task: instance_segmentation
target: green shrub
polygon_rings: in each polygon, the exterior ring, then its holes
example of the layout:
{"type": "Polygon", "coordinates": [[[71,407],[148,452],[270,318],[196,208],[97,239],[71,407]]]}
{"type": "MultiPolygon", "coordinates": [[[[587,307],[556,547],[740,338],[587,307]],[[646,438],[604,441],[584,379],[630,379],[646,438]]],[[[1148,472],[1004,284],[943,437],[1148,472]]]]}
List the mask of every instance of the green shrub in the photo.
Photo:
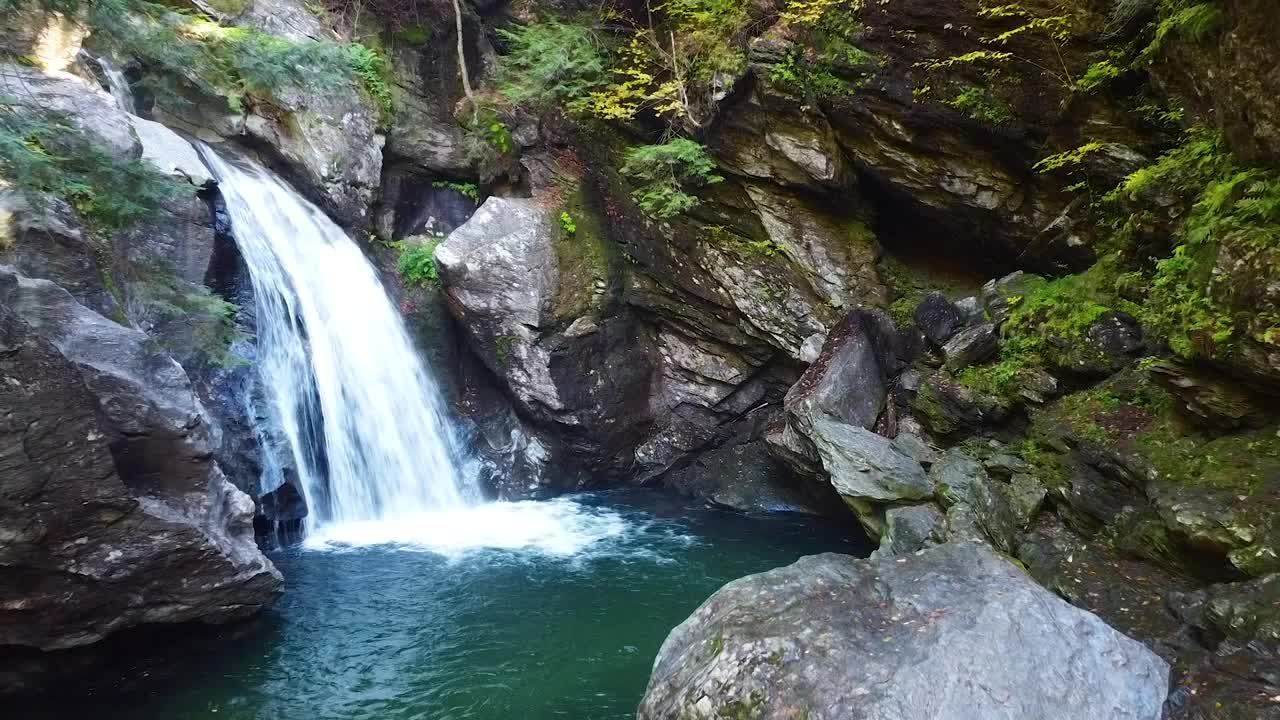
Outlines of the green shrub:
{"type": "Polygon", "coordinates": [[[427,287],[435,284],[438,280],[438,271],[433,255],[436,248],[444,238],[439,235],[427,236],[424,242],[415,244],[401,243],[401,251],[398,262],[398,270],[406,284],[427,287]]]}
{"type": "Polygon", "coordinates": [[[715,173],[715,163],[702,145],[692,140],[678,137],[660,145],[638,146],[627,151],[621,173],[641,183],[632,191],[632,197],[646,214],[655,219],[664,220],[674,217],[698,205],[697,198],[686,192],[686,188],[699,187],[720,182],[724,179],[715,173]]]}
{"type": "Polygon", "coordinates": [[[1195,2],[1195,0],[1160,0],[1160,20],[1157,25],[1152,42],[1140,54],[1140,60],[1148,61],[1161,51],[1170,36],[1176,37],[1189,42],[1198,43],[1215,33],[1222,27],[1225,17],[1223,10],[1217,0],[1206,2],[1195,2]]]}
{"type": "Polygon", "coordinates": [[[342,46],[347,57],[347,61],[352,71],[376,105],[384,122],[389,122],[394,112],[394,100],[391,88],[391,69],[389,61],[378,51],[359,43],[349,43],[342,46]]]}
{"type": "Polygon", "coordinates": [[[562,211],[559,216],[559,222],[562,229],[566,235],[575,235],[577,231],[577,226],[575,221],[571,214],[566,211],[562,211]]]}
{"type": "Polygon", "coordinates": [[[432,183],[432,187],[439,188],[450,189],[463,195],[478,204],[480,201],[480,196],[479,189],[476,183],[468,182],[460,182],[444,180],[439,180],[432,183]]]}
{"type": "Polygon", "coordinates": [[[590,92],[603,86],[607,79],[606,56],[594,32],[586,26],[550,20],[498,30],[498,36],[506,42],[508,52],[500,57],[497,73],[497,86],[500,93],[513,102],[542,108],[584,100],[590,92]]]}
{"type": "MultiPolygon", "coordinates": [[[[1245,166],[1230,154],[1220,133],[1197,128],[1189,132],[1183,144],[1162,155],[1156,162],[1131,174],[1111,195],[1112,199],[1146,202],[1148,198],[1174,198],[1191,207],[1175,236],[1176,245],[1170,256],[1158,260],[1150,280],[1151,290],[1141,318],[1167,338],[1173,351],[1185,357],[1196,357],[1208,349],[1225,347],[1266,311],[1257,307],[1232,309],[1220,299],[1231,294],[1232,288],[1216,288],[1213,272],[1222,243],[1229,241],[1243,262],[1246,256],[1260,258],[1280,247],[1280,173],[1273,170],[1245,166]],[[1237,311],[1243,311],[1245,323],[1238,322],[1237,311]]],[[[1269,338],[1270,331],[1259,331],[1269,338]]]]}
{"type": "Polygon", "coordinates": [[[190,283],[179,277],[171,265],[162,261],[156,260],[138,264],[134,268],[141,281],[133,286],[138,289],[137,299],[151,311],[157,314],[167,322],[182,322],[190,328],[191,334],[187,337],[194,342],[194,347],[172,347],[173,351],[184,352],[193,349],[207,363],[222,367],[234,366],[244,361],[231,353],[232,345],[247,336],[235,320],[239,307],[216,294],[206,286],[190,283]]]}
{"type": "Polygon", "coordinates": [[[1001,125],[1016,119],[1013,111],[1002,101],[985,89],[974,86],[969,86],[964,88],[952,98],[943,101],[945,105],[962,113],[975,120],[992,125],[1001,125]]]}

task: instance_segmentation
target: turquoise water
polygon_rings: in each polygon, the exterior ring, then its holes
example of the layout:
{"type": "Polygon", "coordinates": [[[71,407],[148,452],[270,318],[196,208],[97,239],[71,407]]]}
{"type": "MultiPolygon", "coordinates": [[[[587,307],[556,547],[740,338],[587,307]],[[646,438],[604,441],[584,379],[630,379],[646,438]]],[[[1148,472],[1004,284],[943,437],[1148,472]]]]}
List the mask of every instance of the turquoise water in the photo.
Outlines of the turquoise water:
{"type": "Polygon", "coordinates": [[[273,557],[286,577],[286,594],[262,619],[230,637],[175,643],[135,656],[83,688],[85,696],[36,714],[137,720],[240,719],[318,720],[359,719],[601,720],[633,717],[657,650],[667,633],[727,580],[788,563],[805,554],[830,550],[864,554],[865,546],[836,527],[798,517],[751,518],[706,508],[653,491],[588,495],[557,502],[577,519],[576,544],[559,539],[522,548],[441,550],[407,545],[329,546],[325,549],[289,549],[273,557]]]}

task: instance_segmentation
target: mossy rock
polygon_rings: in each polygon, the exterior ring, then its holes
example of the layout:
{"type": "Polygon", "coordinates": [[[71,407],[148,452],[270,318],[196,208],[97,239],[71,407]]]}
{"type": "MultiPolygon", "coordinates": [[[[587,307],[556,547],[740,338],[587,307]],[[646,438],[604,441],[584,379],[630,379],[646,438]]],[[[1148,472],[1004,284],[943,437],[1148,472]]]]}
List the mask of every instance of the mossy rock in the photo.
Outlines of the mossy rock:
{"type": "Polygon", "coordinates": [[[570,321],[596,310],[605,302],[612,279],[615,251],[606,233],[601,219],[594,209],[584,188],[579,188],[566,197],[557,215],[558,230],[554,243],[559,269],[559,284],[553,306],[553,313],[557,321],[570,321]]]}

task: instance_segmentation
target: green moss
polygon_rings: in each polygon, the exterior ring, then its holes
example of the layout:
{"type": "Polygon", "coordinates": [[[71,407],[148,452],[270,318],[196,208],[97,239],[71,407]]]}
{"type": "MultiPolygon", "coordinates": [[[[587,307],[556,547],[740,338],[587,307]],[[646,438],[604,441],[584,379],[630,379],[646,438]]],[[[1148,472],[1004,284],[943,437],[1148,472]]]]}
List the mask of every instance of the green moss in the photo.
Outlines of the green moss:
{"type": "Polygon", "coordinates": [[[236,16],[242,13],[249,8],[251,4],[251,0],[207,0],[210,7],[220,13],[230,16],[236,16]]]}
{"type": "Polygon", "coordinates": [[[509,335],[503,335],[495,338],[494,344],[496,357],[500,365],[506,365],[515,344],[519,339],[518,337],[509,335]]]}
{"type": "MultiPolygon", "coordinates": [[[[1161,156],[1156,162],[1131,174],[1109,197],[1134,207],[1125,230],[1143,222],[1142,207],[1168,204],[1170,198],[1190,209],[1175,230],[1175,248],[1144,275],[1151,288],[1138,316],[1167,340],[1174,352],[1185,358],[1216,357],[1232,353],[1239,341],[1248,337],[1269,344],[1280,344],[1280,308],[1249,298],[1247,288],[1268,275],[1280,250],[1280,171],[1241,164],[1228,150],[1220,133],[1200,129],[1189,132],[1183,143],[1161,156]],[[1230,250],[1240,275],[1219,276],[1214,269],[1223,250],[1230,250]]],[[[1122,244],[1128,236],[1124,230],[1117,237],[1122,244]]]]}
{"type": "Polygon", "coordinates": [[[765,696],[758,691],[752,691],[745,700],[737,700],[727,703],[719,708],[717,712],[717,717],[727,720],[756,720],[764,716],[765,702],[765,696]]]}
{"type": "Polygon", "coordinates": [[[1280,438],[1274,425],[1223,435],[1211,435],[1187,423],[1178,415],[1172,398],[1144,374],[1135,370],[1118,376],[1094,388],[1066,396],[1049,408],[1045,416],[1084,438],[1101,446],[1135,454],[1147,462],[1162,482],[1203,487],[1242,493],[1249,493],[1280,470],[1280,438]]]}
{"type": "Polygon", "coordinates": [[[572,319],[587,314],[597,302],[597,282],[610,282],[611,246],[600,218],[590,205],[584,189],[579,188],[567,196],[558,217],[555,245],[561,278],[554,306],[555,317],[559,319],[572,319]]]}
{"type": "Polygon", "coordinates": [[[705,241],[718,247],[729,250],[743,258],[750,259],[764,260],[779,257],[782,253],[782,248],[770,238],[752,239],[743,236],[723,225],[705,225],[703,229],[705,241]]]}
{"type": "Polygon", "coordinates": [[[475,203],[479,204],[480,200],[480,192],[476,183],[472,182],[462,182],[443,180],[432,181],[432,187],[437,188],[449,189],[464,195],[475,203]]]}
{"type": "Polygon", "coordinates": [[[712,657],[717,657],[722,653],[725,645],[723,636],[721,634],[717,634],[710,640],[710,646],[712,657]]]}
{"type": "Polygon", "coordinates": [[[1091,365],[1106,366],[1110,361],[1085,340],[1088,329],[1107,313],[1116,310],[1136,312],[1138,307],[1118,295],[1116,288],[1120,278],[1118,256],[1107,256],[1083,273],[1050,280],[1031,278],[1019,289],[1026,294],[1009,296],[1004,299],[1011,308],[1008,319],[1001,327],[1001,342],[998,359],[988,364],[966,368],[957,378],[962,384],[980,392],[1008,399],[1016,398],[1028,374],[1038,369],[1075,369],[1091,365]]]}

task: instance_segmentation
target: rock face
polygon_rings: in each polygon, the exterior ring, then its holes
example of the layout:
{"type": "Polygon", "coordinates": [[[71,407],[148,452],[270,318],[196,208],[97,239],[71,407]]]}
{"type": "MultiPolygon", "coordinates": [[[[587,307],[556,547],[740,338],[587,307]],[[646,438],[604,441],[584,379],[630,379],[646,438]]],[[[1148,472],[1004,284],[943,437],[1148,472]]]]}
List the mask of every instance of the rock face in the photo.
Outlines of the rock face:
{"type": "Polygon", "coordinates": [[[807,557],[787,567],[734,581],[716,593],[669,635],[658,655],[650,682],[637,714],[639,719],[751,717],[773,719],[924,718],[976,720],[1083,720],[1095,718],[1159,720],[1167,691],[1169,667],[1157,656],[1088,613],[1062,601],[983,546],[952,543],[902,558],[870,562],[833,554],[807,557]]]}
{"type": "Polygon", "coordinates": [[[648,418],[648,384],[652,370],[642,342],[637,349],[635,325],[625,314],[596,318],[568,310],[566,300],[583,289],[570,285],[574,276],[562,261],[563,239],[550,211],[534,200],[491,198],[463,226],[452,232],[434,253],[450,310],[466,329],[471,344],[490,371],[502,379],[521,412],[559,434],[563,460],[613,473],[629,466],[640,435],[637,430],[648,418]]]}
{"type": "MultiPolygon", "coordinates": [[[[0,552],[0,644],[51,650],[81,646],[134,625],[196,621],[223,622],[252,615],[274,599],[281,585],[280,575],[254,544],[251,500],[228,483],[208,458],[208,447],[194,446],[164,430],[199,431],[191,392],[163,386],[136,394],[138,378],[110,359],[141,350],[142,335],[117,326],[115,332],[76,335],[93,327],[70,317],[63,319],[71,328],[36,330],[5,308],[0,313],[0,403],[7,410],[0,422],[0,530],[5,540],[0,552]],[[171,422],[187,422],[189,427],[159,426],[171,422]],[[44,331],[57,334],[52,342],[40,336],[44,331]]],[[[7,276],[3,282],[9,294],[16,282],[40,284],[7,276]]],[[[15,306],[11,293],[0,306],[15,306]]]]}

